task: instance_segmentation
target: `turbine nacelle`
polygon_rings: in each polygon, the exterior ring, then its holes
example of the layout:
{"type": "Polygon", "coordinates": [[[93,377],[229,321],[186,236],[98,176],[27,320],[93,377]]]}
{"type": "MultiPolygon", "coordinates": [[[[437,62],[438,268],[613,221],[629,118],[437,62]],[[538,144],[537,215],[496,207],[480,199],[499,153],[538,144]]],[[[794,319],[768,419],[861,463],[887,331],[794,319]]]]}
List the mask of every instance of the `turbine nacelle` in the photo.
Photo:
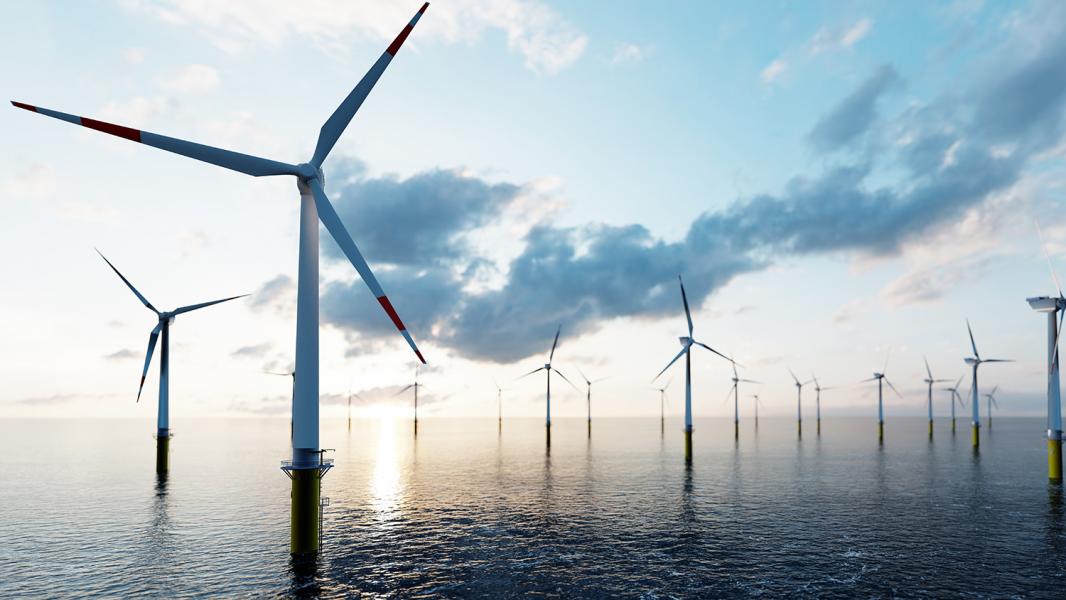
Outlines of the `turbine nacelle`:
{"type": "Polygon", "coordinates": [[[691,337],[683,336],[678,338],[681,346],[686,347],[691,346],[694,340],[691,337]]]}
{"type": "Polygon", "coordinates": [[[1053,297],[1042,296],[1042,297],[1027,298],[1027,301],[1032,309],[1038,312],[1046,313],[1066,309],[1066,299],[1053,297]]]}
{"type": "Polygon", "coordinates": [[[873,374],[873,378],[876,379],[881,379],[885,377],[886,376],[882,373],[874,372],[873,374]]]}
{"type": "Polygon", "coordinates": [[[985,361],[983,361],[979,359],[970,357],[966,357],[968,358],[964,358],[964,363],[968,365],[978,365],[985,361]]]}
{"type": "Polygon", "coordinates": [[[296,166],[297,177],[301,183],[306,183],[312,180],[318,180],[324,187],[325,183],[325,177],[321,168],[308,163],[301,163],[296,166]]]}
{"type": "Polygon", "coordinates": [[[551,368],[551,364],[549,363],[545,363],[543,367],[546,370],[550,370],[551,368]]]}

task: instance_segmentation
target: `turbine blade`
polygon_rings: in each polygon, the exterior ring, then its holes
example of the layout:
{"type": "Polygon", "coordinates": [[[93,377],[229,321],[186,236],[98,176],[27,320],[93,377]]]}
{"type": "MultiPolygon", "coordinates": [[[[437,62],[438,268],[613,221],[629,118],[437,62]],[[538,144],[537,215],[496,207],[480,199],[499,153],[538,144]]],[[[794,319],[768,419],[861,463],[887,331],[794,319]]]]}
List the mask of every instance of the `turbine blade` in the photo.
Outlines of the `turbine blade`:
{"type": "Polygon", "coordinates": [[[735,362],[731,358],[723,354],[703,343],[693,340],[694,343],[731,362],[735,362]]]}
{"type": "Polygon", "coordinates": [[[761,384],[764,382],[754,380],[746,379],[738,379],[739,382],[751,383],[756,384],[761,384]]]}
{"type": "Polygon", "coordinates": [[[883,374],[887,372],[887,365],[888,365],[891,353],[891,347],[886,353],[886,358],[883,369],[882,369],[881,373],[883,374]]]}
{"type": "Polygon", "coordinates": [[[536,373],[540,371],[544,370],[545,367],[540,367],[523,375],[517,378],[516,377],[516,381],[528,376],[536,373]]]}
{"type": "Polygon", "coordinates": [[[967,318],[966,321],[969,336],[974,354],[974,357],[980,359],[978,351],[975,344],[974,337],[972,333],[972,329],[967,318]]]}
{"type": "Polygon", "coordinates": [[[398,396],[403,393],[409,390],[415,385],[411,384],[410,384],[395,393],[393,396],[394,397],[398,396]]]}
{"type": "Polygon", "coordinates": [[[575,366],[575,368],[586,382],[587,385],[589,385],[593,382],[587,378],[580,368],[575,366]]]}
{"type": "Polygon", "coordinates": [[[426,363],[416,344],[403,323],[353,240],[329,201],[321,184],[318,179],[310,179],[308,182],[313,192],[318,215],[323,224],[352,264],[421,362],[426,363]]]}
{"type": "Polygon", "coordinates": [[[991,402],[994,407],[999,408],[998,403],[995,398],[994,396],[990,398],[991,402]]]}
{"type": "Polygon", "coordinates": [[[993,363],[1012,362],[1016,362],[1012,359],[982,359],[981,362],[984,363],[993,363]]]}
{"type": "Polygon", "coordinates": [[[887,378],[883,378],[885,382],[888,386],[896,395],[902,399],[904,397],[900,393],[887,378]]]}
{"type": "Polygon", "coordinates": [[[1063,293],[1061,284],[1053,265],[1048,249],[1038,222],[1034,218],[1034,224],[1036,228],[1040,242],[1042,250],[1046,258],[1053,282],[1060,297],[1063,297],[1063,293]]]}
{"type": "Polygon", "coordinates": [[[118,125],[12,101],[11,103],[16,107],[119,137],[218,166],[254,176],[291,175],[300,175],[300,169],[294,165],[240,153],[118,125]]]}
{"type": "Polygon", "coordinates": [[[557,329],[549,357],[549,365],[553,358],[554,352],[556,349],[559,337],[561,330],[561,323],[557,329]]]}
{"type": "Polygon", "coordinates": [[[656,381],[664,372],[668,369],[683,355],[688,351],[688,347],[681,349],[681,351],[653,378],[652,382],[656,381]]]}
{"type": "Polygon", "coordinates": [[[998,385],[996,385],[991,391],[988,395],[990,396],[994,396],[998,389],[998,385]]]}
{"type": "Polygon", "coordinates": [[[316,167],[320,167],[397,52],[430,4],[426,2],[342,102],[321,128],[315,151],[310,163],[316,167]]]}
{"type": "Polygon", "coordinates": [[[923,357],[928,377],[930,380],[935,381],[931,372],[931,370],[928,362],[927,357],[923,357]]]}
{"type": "Polygon", "coordinates": [[[159,314],[159,311],[135,288],[129,280],[124,277],[112,263],[97,249],[95,249],[98,253],[127,286],[143,304],[145,306],[157,314],[159,314]]]}
{"type": "Polygon", "coordinates": [[[791,369],[789,367],[789,372],[792,377],[797,385],[801,385],[797,377],[791,369]]]}
{"type": "Polygon", "coordinates": [[[862,383],[875,381],[879,378],[875,377],[870,377],[872,378],[865,379],[860,381],[859,383],[862,383]]]}
{"type": "Polygon", "coordinates": [[[139,385],[137,397],[136,401],[138,402],[141,395],[151,361],[157,341],[159,335],[163,324],[157,324],[155,328],[151,331],[145,360],[139,385]]]}
{"type": "Polygon", "coordinates": [[[576,391],[581,392],[561,371],[553,367],[550,369],[561,377],[576,391]]]}
{"type": "Polygon", "coordinates": [[[687,297],[681,276],[681,275],[678,276],[683,302],[684,310],[685,310],[688,328],[688,332],[690,339],[693,333],[693,323],[691,317],[689,306],[687,301],[687,297]]]}
{"type": "Polygon", "coordinates": [[[175,309],[172,314],[177,315],[193,311],[202,308],[221,303],[240,298],[248,296],[250,294],[245,294],[237,296],[221,299],[182,307],[175,309]]]}

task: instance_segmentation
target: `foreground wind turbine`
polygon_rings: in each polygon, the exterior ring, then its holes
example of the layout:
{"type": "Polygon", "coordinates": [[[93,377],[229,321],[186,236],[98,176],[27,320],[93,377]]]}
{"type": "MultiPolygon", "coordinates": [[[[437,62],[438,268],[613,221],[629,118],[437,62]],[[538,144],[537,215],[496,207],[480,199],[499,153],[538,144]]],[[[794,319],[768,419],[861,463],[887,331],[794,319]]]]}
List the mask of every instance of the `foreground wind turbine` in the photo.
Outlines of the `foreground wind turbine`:
{"type": "Polygon", "coordinates": [[[661,433],[665,433],[665,394],[667,390],[672,382],[671,378],[662,388],[652,388],[660,392],[660,406],[661,428],[661,433]]]}
{"type": "Polygon", "coordinates": [[[1047,314],[1047,428],[1048,468],[1049,480],[1057,482],[1062,482],[1062,428],[1061,397],[1059,371],[1058,346],[1062,328],[1062,321],[1066,319],[1066,300],[1051,261],[1046,245],[1042,244],[1056,289],[1058,297],[1045,296],[1028,298],[1027,302],[1033,310],[1047,314]]]}
{"type": "Polygon", "coordinates": [[[698,345],[733,363],[733,360],[702,342],[696,341],[693,337],[693,324],[682,279],[679,274],[678,278],[688,327],[688,336],[678,338],[682,347],[681,351],[660,371],[652,381],[656,380],[682,356],[685,355],[685,423],[684,427],[685,441],[685,452],[686,458],[690,459],[692,454],[692,445],[691,441],[693,428],[692,423],[691,394],[691,349],[692,345],[698,345]]]}
{"type": "Polygon", "coordinates": [[[969,321],[967,318],[966,323],[973,353],[973,357],[964,358],[965,363],[972,366],[972,395],[971,399],[972,419],[972,444],[975,449],[980,446],[979,431],[980,425],[979,412],[978,368],[982,363],[1014,362],[1009,359],[984,359],[980,358],[969,321]]]}
{"type": "Polygon", "coordinates": [[[316,553],[319,545],[321,478],[333,463],[325,460],[319,442],[319,395],[318,234],[320,221],[350,261],[420,361],[425,362],[415,343],[327,197],[322,165],[347,126],[429,5],[427,1],[419,10],[321,128],[314,153],[309,162],[295,165],[222,149],[13,101],[13,106],[253,176],[289,175],[296,177],[300,195],[299,262],[297,290],[296,367],[301,374],[294,399],[294,431],[291,461],[282,465],[292,480],[291,552],[295,554],[316,553]]]}
{"type": "Polygon", "coordinates": [[[951,429],[953,435],[956,431],[956,412],[955,407],[957,402],[961,407],[965,408],[965,402],[958,390],[964,377],[963,374],[956,382],[953,387],[942,388],[946,391],[949,391],[951,395],[951,429]]]}
{"type": "Polygon", "coordinates": [[[418,381],[419,369],[419,365],[416,365],[415,374],[413,383],[406,386],[394,394],[394,397],[400,395],[409,390],[413,389],[414,399],[414,435],[417,436],[418,430],[418,399],[419,387],[426,387],[418,381]]]}
{"type": "Polygon", "coordinates": [[[884,426],[883,403],[883,384],[887,384],[890,388],[899,398],[903,397],[887,378],[884,372],[887,370],[888,358],[886,355],[885,367],[879,372],[874,372],[873,377],[862,381],[863,383],[877,380],[878,384],[878,437],[879,443],[883,443],[884,426]]]}
{"type": "Polygon", "coordinates": [[[146,356],[138,389],[137,402],[139,401],[158,338],[162,336],[160,363],[160,373],[157,414],[157,434],[156,472],[163,475],[169,471],[169,441],[171,437],[169,425],[169,330],[177,315],[247,296],[242,295],[180,307],[171,311],[159,311],[133,286],[103,254],[98,251],[98,253],[145,307],[154,312],[157,317],[157,323],[150,333],[146,356]]]}
{"type": "MultiPolygon", "coordinates": [[[[930,439],[933,439],[934,428],[933,405],[932,395],[934,383],[949,382],[949,379],[935,379],[932,374],[927,358],[924,358],[925,365],[927,373],[927,378],[923,380],[928,386],[927,408],[928,418],[928,434],[930,439]]],[[[954,403],[951,408],[954,415],[954,403]]]]}
{"type": "Polygon", "coordinates": [[[991,392],[984,395],[987,401],[987,425],[989,429],[991,429],[992,423],[992,409],[994,405],[998,410],[998,403],[995,399],[995,394],[998,390],[998,385],[993,388],[991,392]]]}
{"type": "Polygon", "coordinates": [[[735,439],[739,439],[739,395],[738,384],[741,382],[759,384],[762,382],[752,380],[739,378],[736,367],[736,363],[732,362],[733,373],[732,384],[732,394],[734,398],[734,427],[735,439]]]}
{"type": "Polygon", "coordinates": [[[813,382],[813,379],[807,381],[801,382],[791,369],[788,370],[794,380],[797,391],[797,416],[798,436],[802,438],[802,388],[803,386],[813,382]]]}
{"type": "Polygon", "coordinates": [[[561,325],[558,326],[549,356],[548,363],[523,375],[520,379],[541,371],[546,371],[546,440],[550,446],[551,418],[551,375],[553,371],[557,374],[572,387],[577,391],[577,387],[561,372],[552,366],[552,362],[561,331],[561,325]]]}
{"type": "Polygon", "coordinates": [[[603,381],[609,377],[605,377],[590,381],[578,367],[577,369],[582,378],[585,382],[587,387],[587,422],[588,436],[591,437],[591,390],[592,384],[603,381]]]}
{"type": "Polygon", "coordinates": [[[816,392],[816,434],[820,436],[821,430],[820,405],[820,396],[821,392],[836,389],[833,387],[821,387],[815,375],[812,372],[812,378],[811,380],[814,384],[814,388],[816,392]]]}

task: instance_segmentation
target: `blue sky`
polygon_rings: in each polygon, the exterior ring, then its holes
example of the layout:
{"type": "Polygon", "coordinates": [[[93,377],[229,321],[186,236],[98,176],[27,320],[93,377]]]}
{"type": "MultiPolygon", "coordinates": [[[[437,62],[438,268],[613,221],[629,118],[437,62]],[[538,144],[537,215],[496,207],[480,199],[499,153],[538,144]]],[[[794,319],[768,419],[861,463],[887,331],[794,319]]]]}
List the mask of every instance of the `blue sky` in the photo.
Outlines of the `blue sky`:
{"type": "MultiPolygon", "coordinates": [[[[443,417],[493,414],[493,378],[506,383],[509,415],[542,415],[541,380],[510,381],[539,364],[559,321],[565,327],[558,365],[569,375],[612,376],[600,392],[599,415],[638,415],[658,412],[648,381],[675,354],[684,323],[674,277],[682,271],[696,308],[696,337],[745,363],[770,413],[791,414],[795,407],[788,367],[844,388],[825,398],[827,414],[876,414],[871,390],[855,384],[892,357],[887,371],[906,398],[891,401],[888,415],[922,413],[924,354],[940,377],[959,377],[968,351],[964,317],[972,319],[982,355],[1015,358],[1018,363],[984,367],[982,386],[1000,385],[1004,412],[1042,414],[1044,325],[1023,298],[1053,291],[1032,222],[1038,218],[1059,269],[1066,271],[1062,193],[1066,15],[1059,3],[788,3],[566,3],[445,0],[434,2],[325,164],[330,195],[432,364],[424,379],[435,399],[426,409],[443,417]]],[[[147,334],[155,323],[92,251],[97,246],[154,302],[168,307],[250,291],[252,298],[182,317],[173,332],[173,416],[286,414],[289,384],[261,373],[291,366],[298,204],[290,179],[256,180],[9,108],[4,113],[0,189],[9,223],[0,245],[7,257],[0,313],[5,386],[0,416],[154,416],[154,367],[141,405],[132,404],[147,334]]],[[[0,31],[15,51],[1,57],[10,98],[294,163],[308,159],[321,124],[420,3],[150,2],[126,1],[8,5],[0,31]]],[[[322,371],[325,415],[337,415],[349,387],[369,399],[365,412],[401,411],[391,393],[409,381],[414,362],[352,270],[324,241],[322,371]]],[[[728,365],[707,354],[696,361],[696,415],[727,414],[728,365]]],[[[559,416],[584,414],[583,402],[572,392],[553,408],[559,416]]]]}

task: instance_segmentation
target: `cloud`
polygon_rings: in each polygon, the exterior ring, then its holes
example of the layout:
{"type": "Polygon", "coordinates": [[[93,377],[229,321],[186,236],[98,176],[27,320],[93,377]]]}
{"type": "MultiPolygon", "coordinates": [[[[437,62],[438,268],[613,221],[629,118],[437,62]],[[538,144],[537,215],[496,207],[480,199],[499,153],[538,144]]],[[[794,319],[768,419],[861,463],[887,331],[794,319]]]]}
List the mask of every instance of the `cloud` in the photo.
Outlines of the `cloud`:
{"type": "Polygon", "coordinates": [[[785,71],[788,65],[782,58],[775,59],[761,71],[761,78],[766,83],[774,83],[785,71]]]}
{"type": "Polygon", "coordinates": [[[849,49],[867,36],[872,28],[873,22],[868,18],[864,18],[847,27],[835,29],[822,27],[811,39],[807,46],[810,54],[814,55],[831,51],[849,49]]]}
{"type": "Polygon", "coordinates": [[[110,360],[123,360],[136,358],[138,357],[137,353],[132,350],[128,349],[120,349],[120,350],[110,353],[104,356],[105,359],[110,360]]]}
{"type": "Polygon", "coordinates": [[[270,342],[264,342],[264,343],[239,347],[231,353],[231,356],[242,358],[259,358],[264,356],[273,348],[273,344],[270,342]]]}
{"type": "Polygon", "coordinates": [[[126,63],[131,65],[135,65],[143,63],[146,57],[146,53],[144,48],[136,47],[130,47],[122,50],[122,56],[126,63]]]}
{"type": "Polygon", "coordinates": [[[50,406],[63,404],[67,404],[71,402],[84,397],[82,394],[56,394],[49,396],[33,397],[18,399],[13,401],[13,403],[31,406],[50,406]]]}
{"type": "Polygon", "coordinates": [[[838,149],[857,139],[868,130],[877,117],[877,102],[883,94],[901,84],[902,80],[890,65],[882,65],[862,84],[853,92],[846,97],[826,115],[820,119],[808,135],[808,140],[815,149],[825,152],[838,149]]]}
{"type": "MultiPolygon", "coordinates": [[[[564,227],[542,220],[515,237],[516,252],[508,256],[469,242],[517,203],[529,185],[483,181],[458,171],[433,170],[404,179],[390,177],[371,179],[356,165],[340,171],[344,189],[360,201],[344,200],[344,218],[361,243],[395,306],[418,341],[469,359],[506,363],[545,351],[559,323],[563,325],[562,353],[572,337],[597,330],[613,319],[681,318],[676,276],[683,273],[690,301],[697,308],[732,279],[790,258],[830,253],[862,257],[897,256],[907,248],[920,245],[989,208],[990,201],[1004,196],[1019,181],[1028,166],[1061,139],[1064,77],[1026,101],[1037,120],[1016,118],[1014,130],[985,122],[1011,113],[1018,98],[1004,92],[1004,82],[1020,80],[1018,74],[1054,70],[1052,55],[1066,62],[1066,45],[1053,36],[1035,52],[998,71],[998,78],[951,90],[927,102],[913,104],[887,120],[884,128],[871,128],[877,97],[900,80],[892,67],[882,66],[818,123],[815,138],[840,145],[864,135],[868,148],[862,157],[839,156],[816,173],[795,175],[779,192],[758,194],[697,216],[681,239],[662,240],[640,225],[592,224],[564,227]],[[492,262],[490,284],[471,286],[470,272],[482,270],[492,262]],[[417,217],[398,228],[393,203],[417,217]],[[470,215],[445,215],[451,208],[470,211],[470,215]],[[419,244],[419,251],[410,253],[404,244],[419,244]]],[[[392,325],[358,279],[325,283],[321,308],[323,321],[343,331],[354,353],[385,344],[402,345],[392,325]]],[[[929,279],[976,266],[962,255],[936,272],[915,275],[899,281],[884,294],[890,302],[930,301],[941,293],[929,279]]]]}
{"type": "Polygon", "coordinates": [[[872,20],[865,18],[857,22],[843,33],[840,39],[840,45],[844,47],[849,48],[859,41],[866,37],[872,27],[872,20]]]}
{"type": "Polygon", "coordinates": [[[52,198],[56,192],[56,175],[54,170],[50,165],[38,164],[33,164],[15,174],[3,182],[2,189],[5,196],[12,196],[25,199],[43,200],[52,198]]]}
{"type": "MultiPolygon", "coordinates": [[[[418,3],[401,3],[388,0],[337,3],[325,0],[310,0],[296,4],[285,0],[235,0],[228,2],[214,2],[207,0],[149,2],[142,0],[129,0],[126,5],[177,26],[189,26],[195,28],[222,50],[231,53],[246,52],[258,47],[276,47],[293,40],[310,40],[333,55],[346,54],[354,41],[370,40],[384,45],[390,43],[417,9],[418,3]]],[[[483,37],[487,30],[498,30],[505,34],[508,49],[522,56],[526,67],[538,73],[554,73],[574,63],[583,54],[588,42],[587,36],[546,5],[536,0],[453,0],[446,3],[434,3],[419,23],[418,31],[405,43],[410,46],[432,43],[472,43],[483,37]]]]}
{"type": "Polygon", "coordinates": [[[611,61],[614,64],[621,64],[634,63],[642,61],[646,55],[647,51],[643,46],[631,43],[620,43],[615,46],[611,61]]]}
{"type": "Polygon", "coordinates": [[[171,93],[204,93],[213,91],[219,87],[220,79],[217,70],[210,66],[197,64],[189,64],[159,81],[160,88],[171,93]]]}
{"type": "Polygon", "coordinates": [[[265,283],[251,295],[248,305],[253,309],[259,310],[269,308],[273,309],[281,314],[290,314],[295,311],[295,283],[292,278],[284,274],[280,274],[265,283]]]}
{"type": "Polygon", "coordinates": [[[932,302],[941,298],[952,289],[979,280],[997,260],[993,257],[971,257],[954,262],[935,266],[910,272],[890,283],[881,294],[891,306],[899,307],[911,304],[932,302]]]}

